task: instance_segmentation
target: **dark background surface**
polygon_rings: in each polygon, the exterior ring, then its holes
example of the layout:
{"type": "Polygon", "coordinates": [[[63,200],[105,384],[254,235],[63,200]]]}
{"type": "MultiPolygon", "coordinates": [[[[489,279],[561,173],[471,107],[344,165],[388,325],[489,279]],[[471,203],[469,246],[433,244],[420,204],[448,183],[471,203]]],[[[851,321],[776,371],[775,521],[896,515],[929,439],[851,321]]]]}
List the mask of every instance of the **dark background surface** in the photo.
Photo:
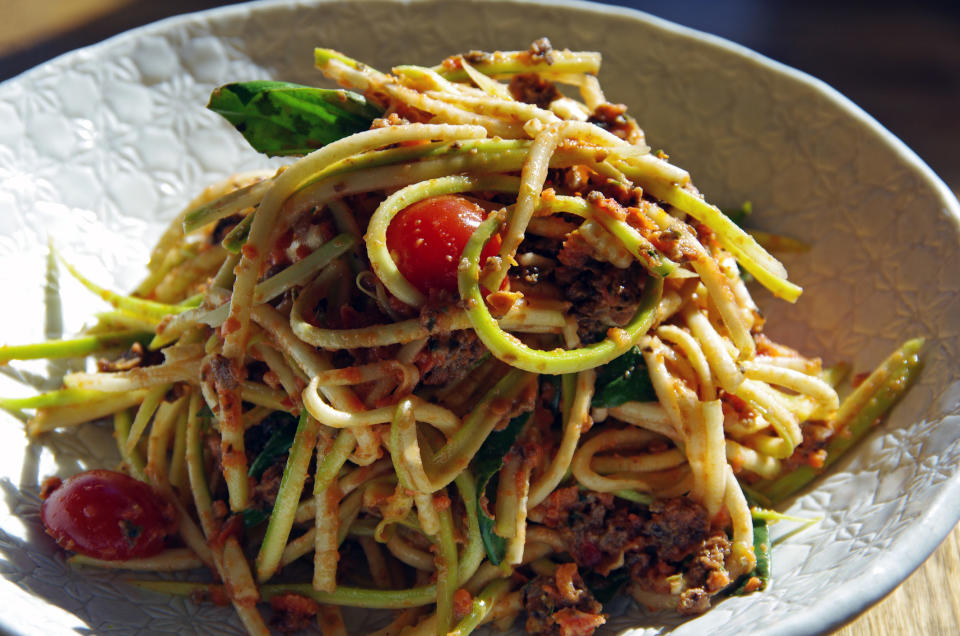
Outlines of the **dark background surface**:
{"type": "MultiPolygon", "coordinates": [[[[911,2],[883,0],[867,3],[789,0],[692,0],[680,2],[665,0],[615,0],[607,3],[632,7],[687,26],[724,37],[822,79],[854,101],[915,150],[956,192],[960,189],[960,1],[915,0],[911,2]]],[[[0,57],[0,80],[6,79],[67,51],[100,41],[112,35],[169,16],[233,3],[214,0],[135,0],[111,13],[44,41],[40,41],[0,57]]],[[[44,11],[44,2],[38,2],[37,11],[44,11]]]]}

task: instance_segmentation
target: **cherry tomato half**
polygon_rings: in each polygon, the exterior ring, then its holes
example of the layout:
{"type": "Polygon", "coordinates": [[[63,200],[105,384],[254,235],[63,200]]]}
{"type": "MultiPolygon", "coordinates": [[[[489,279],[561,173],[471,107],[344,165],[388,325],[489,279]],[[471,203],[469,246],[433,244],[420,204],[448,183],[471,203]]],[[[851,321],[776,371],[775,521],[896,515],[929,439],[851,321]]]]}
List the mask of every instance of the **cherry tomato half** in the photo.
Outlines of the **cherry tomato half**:
{"type": "Polygon", "coordinates": [[[73,476],[54,489],[41,505],[41,517],[47,533],[51,535],[61,547],[103,560],[124,560],[155,555],[163,549],[166,537],[175,531],[177,526],[175,508],[148,485],[125,474],[107,470],[91,470],[73,476]]]}
{"type": "MultiPolygon", "coordinates": [[[[463,250],[472,233],[486,217],[486,213],[480,206],[466,198],[455,195],[441,195],[417,202],[400,211],[391,223],[387,231],[387,246],[401,274],[422,293],[427,294],[432,290],[457,291],[457,268],[463,250]]],[[[481,255],[481,262],[498,253],[501,242],[498,234],[487,243],[481,255]]]]}

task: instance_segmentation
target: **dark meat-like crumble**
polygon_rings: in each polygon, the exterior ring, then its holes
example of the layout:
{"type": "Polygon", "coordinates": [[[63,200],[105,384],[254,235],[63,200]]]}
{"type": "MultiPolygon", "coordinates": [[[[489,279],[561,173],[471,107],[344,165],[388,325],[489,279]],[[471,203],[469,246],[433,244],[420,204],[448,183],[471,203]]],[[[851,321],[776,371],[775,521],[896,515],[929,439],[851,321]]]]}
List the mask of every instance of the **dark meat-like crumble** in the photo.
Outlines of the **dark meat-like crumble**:
{"type": "Polygon", "coordinates": [[[558,565],[556,572],[552,575],[540,575],[528,582],[524,588],[524,606],[527,612],[525,627],[528,634],[542,634],[552,636],[591,636],[595,630],[606,621],[606,617],[602,612],[602,608],[585,585],[574,562],[558,565]]]}
{"type": "Polygon", "coordinates": [[[701,613],[709,607],[711,597],[732,583],[724,565],[732,545],[724,532],[712,529],[705,508],[687,497],[654,500],[648,507],[634,505],[607,494],[596,493],[580,494],[576,487],[557,490],[531,514],[544,524],[557,530],[570,547],[570,554],[581,567],[605,576],[622,567],[628,568],[631,589],[665,595],[677,592],[665,580],[676,574],[683,574],[683,585],[680,590],[677,610],[681,613],[701,613]]]}
{"type": "Polygon", "coordinates": [[[639,305],[647,275],[642,266],[635,262],[624,270],[596,260],[591,257],[592,249],[575,233],[562,242],[538,236],[528,237],[521,245],[519,252],[531,252],[545,256],[557,262],[554,266],[539,265],[520,269],[519,278],[541,284],[555,286],[571,305],[570,314],[578,321],[578,333],[583,343],[587,344],[603,340],[610,327],[624,327],[635,314],[639,305]]]}

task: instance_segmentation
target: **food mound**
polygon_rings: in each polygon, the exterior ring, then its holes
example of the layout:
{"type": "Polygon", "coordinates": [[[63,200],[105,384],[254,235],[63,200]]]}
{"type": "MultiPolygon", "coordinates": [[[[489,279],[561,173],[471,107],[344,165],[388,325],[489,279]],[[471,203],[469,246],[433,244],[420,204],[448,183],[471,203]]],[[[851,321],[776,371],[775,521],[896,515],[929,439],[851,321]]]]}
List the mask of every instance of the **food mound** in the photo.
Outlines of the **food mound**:
{"type": "MultiPolygon", "coordinates": [[[[262,601],[279,631],[319,625],[324,633],[345,633],[340,606],[391,610],[381,634],[467,634],[485,622],[506,630],[519,618],[531,634],[588,635],[607,620],[603,604],[623,590],[645,607],[701,614],[718,595],[760,591],[769,578],[768,508],[809,482],[883,414],[910,379],[921,342],[909,341],[841,402],[835,389],[844,372],[770,340],[744,279],[749,277],[783,300],[795,302],[802,292],[754,236],[700,195],[687,173],[650,148],[625,106],[607,101],[597,78],[600,54],[553,49],[544,38],[525,51],[457,54],[434,67],[398,66],[387,74],[328,49],[316,50],[317,68],[349,91],[270,82],[231,83],[214,91],[209,107],[227,117],[259,152],[300,157],[273,173],[236,175],[209,189],[174,220],[151,254],[148,277],[130,296],[108,291],[66,267],[116,308],[77,339],[42,345],[42,356],[94,354],[99,369],[66,375],[63,389],[4,405],[37,409],[27,427],[31,435],[112,417],[125,472],[95,471],[48,484],[42,516],[50,534],[82,564],[163,572],[208,567],[214,581],[137,580],[140,587],[233,605],[250,633],[267,633],[262,601]]],[[[4,361],[39,351],[23,346],[3,348],[4,361]]]]}

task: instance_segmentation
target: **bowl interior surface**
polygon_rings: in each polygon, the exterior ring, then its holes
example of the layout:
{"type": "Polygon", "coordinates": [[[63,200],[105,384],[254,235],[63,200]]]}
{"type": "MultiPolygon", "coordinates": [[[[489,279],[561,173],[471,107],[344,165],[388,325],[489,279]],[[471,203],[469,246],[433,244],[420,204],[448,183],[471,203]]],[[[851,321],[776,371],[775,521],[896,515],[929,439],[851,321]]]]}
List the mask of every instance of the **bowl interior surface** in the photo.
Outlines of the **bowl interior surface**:
{"type": "MultiPolygon", "coordinates": [[[[312,65],[313,46],[333,47],[382,69],[401,63],[433,64],[450,54],[470,50],[517,49],[546,34],[556,47],[602,51],[601,79],[610,101],[627,103],[655,149],[666,149],[674,163],[688,169],[707,199],[725,208],[753,203],[752,225],[800,239],[812,246],[809,252],[781,257],[805,293],[794,306],[757,292],[772,337],[831,363],[850,360],[856,372],[868,370],[907,337],[926,336],[925,371],[888,421],[814,489],[792,502],[790,513],[824,519],[773,549],[774,585],[765,593],[722,601],[704,616],[685,622],[620,604],[605,632],[636,628],[635,634],[735,634],[776,629],[777,634],[818,632],[845,620],[888,592],[928,555],[960,517],[955,501],[960,489],[960,388],[956,363],[960,333],[958,203],[919,159],[865,114],[825,85],[729,43],[629,11],[595,5],[500,2],[370,2],[254,3],[168,20],[72,53],[0,85],[0,226],[0,289],[12,305],[1,317],[5,343],[30,342],[76,332],[102,304],[48,265],[47,238],[90,278],[115,289],[129,289],[141,278],[150,248],[170,218],[207,185],[233,173],[275,164],[253,153],[228,125],[203,108],[212,87],[231,81],[272,78],[315,85],[323,80],[312,65]]],[[[7,602],[0,625],[19,633],[120,630],[126,633],[241,633],[231,610],[143,593],[122,583],[123,575],[71,568],[39,526],[37,486],[49,474],[69,475],[86,467],[109,465],[113,439],[94,425],[27,444],[15,417],[0,413],[0,481],[7,505],[0,507],[0,597],[7,602]]],[[[0,395],[17,396],[55,387],[70,364],[41,362],[0,368],[0,395]]],[[[359,630],[371,619],[358,612],[359,630]]]]}

